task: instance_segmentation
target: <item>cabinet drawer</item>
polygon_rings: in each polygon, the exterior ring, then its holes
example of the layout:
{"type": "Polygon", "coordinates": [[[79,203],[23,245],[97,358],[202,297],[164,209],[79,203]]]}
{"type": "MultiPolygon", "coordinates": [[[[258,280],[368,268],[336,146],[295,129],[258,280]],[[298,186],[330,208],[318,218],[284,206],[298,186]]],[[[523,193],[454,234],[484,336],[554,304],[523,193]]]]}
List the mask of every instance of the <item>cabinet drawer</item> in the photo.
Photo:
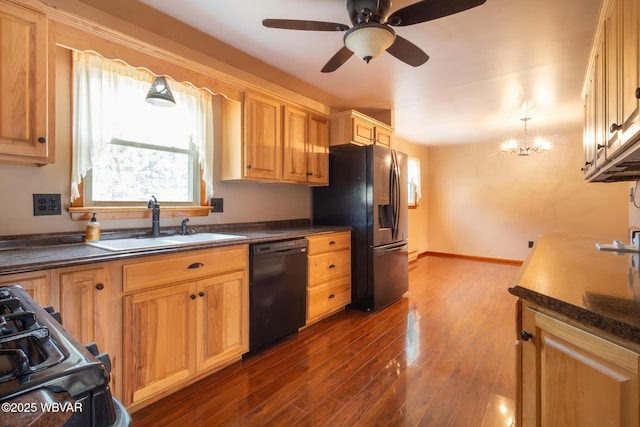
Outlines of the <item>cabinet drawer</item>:
{"type": "Polygon", "coordinates": [[[350,248],[351,240],[351,235],[350,231],[345,231],[347,232],[332,233],[316,235],[307,237],[308,243],[308,254],[311,255],[350,248]]]}
{"type": "Polygon", "coordinates": [[[332,281],[308,290],[307,293],[307,319],[313,319],[335,310],[341,308],[350,303],[351,299],[351,288],[350,277],[347,277],[332,281]]]}
{"type": "Polygon", "coordinates": [[[125,292],[147,288],[162,284],[180,282],[195,279],[222,272],[246,269],[248,260],[247,245],[216,249],[202,250],[173,255],[153,256],[150,260],[123,265],[123,288],[125,292]]]}
{"type": "Polygon", "coordinates": [[[314,255],[308,257],[308,287],[316,286],[329,280],[333,280],[345,275],[350,279],[350,273],[351,255],[350,250],[337,251],[314,255]]]}

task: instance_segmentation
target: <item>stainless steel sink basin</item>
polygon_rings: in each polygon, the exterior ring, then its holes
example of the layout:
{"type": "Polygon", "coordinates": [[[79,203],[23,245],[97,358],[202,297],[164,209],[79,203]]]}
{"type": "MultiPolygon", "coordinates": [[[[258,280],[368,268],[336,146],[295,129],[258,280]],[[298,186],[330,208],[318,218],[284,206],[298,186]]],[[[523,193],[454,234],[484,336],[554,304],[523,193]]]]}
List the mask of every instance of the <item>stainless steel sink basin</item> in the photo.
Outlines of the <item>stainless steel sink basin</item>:
{"type": "Polygon", "coordinates": [[[95,242],[85,242],[89,245],[112,251],[129,251],[142,250],[154,248],[177,246],[218,241],[246,239],[246,236],[218,233],[198,233],[200,234],[182,235],[178,235],[144,238],[130,238],[106,240],[95,242]]]}

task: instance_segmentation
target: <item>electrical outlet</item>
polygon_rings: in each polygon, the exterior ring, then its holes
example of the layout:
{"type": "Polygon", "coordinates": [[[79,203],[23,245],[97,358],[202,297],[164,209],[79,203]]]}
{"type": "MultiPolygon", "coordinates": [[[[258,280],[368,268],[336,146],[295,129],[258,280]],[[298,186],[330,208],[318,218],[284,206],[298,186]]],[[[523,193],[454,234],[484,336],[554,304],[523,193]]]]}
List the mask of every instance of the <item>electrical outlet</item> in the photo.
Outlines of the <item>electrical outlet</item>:
{"type": "Polygon", "coordinates": [[[223,212],[223,198],[211,198],[210,202],[211,204],[211,212],[218,213],[223,212]]]}
{"type": "Polygon", "coordinates": [[[54,215],[61,215],[61,194],[33,194],[33,216],[54,215]]]}

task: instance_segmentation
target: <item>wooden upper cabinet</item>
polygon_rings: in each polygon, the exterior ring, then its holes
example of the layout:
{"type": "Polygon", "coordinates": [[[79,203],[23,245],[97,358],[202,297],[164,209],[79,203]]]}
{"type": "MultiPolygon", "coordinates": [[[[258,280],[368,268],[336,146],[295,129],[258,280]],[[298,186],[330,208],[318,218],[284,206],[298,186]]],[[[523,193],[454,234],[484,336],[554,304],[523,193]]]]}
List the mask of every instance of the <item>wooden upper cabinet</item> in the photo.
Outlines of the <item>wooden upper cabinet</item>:
{"type": "Polygon", "coordinates": [[[283,173],[283,181],[319,185],[328,185],[328,122],[327,118],[308,113],[306,111],[289,106],[284,106],[283,173]]]}
{"type": "Polygon", "coordinates": [[[389,147],[393,146],[393,129],[389,126],[383,123],[354,110],[350,110],[332,115],[330,119],[330,145],[354,144],[359,145],[366,145],[377,144],[389,147]]]}
{"type": "Polygon", "coordinates": [[[49,33],[47,18],[43,14],[4,2],[0,3],[0,161],[14,163],[45,164],[54,162],[53,126],[54,120],[54,81],[53,38],[49,33]]]}
{"type": "Polygon", "coordinates": [[[267,180],[280,180],[282,159],[281,144],[281,105],[279,101],[265,96],[252,93],[245,93],[243,112],[244,116],[243,143],[243,164],[244,170],[243,177],[267,180]]]}
{"type": "Polygon", "coordinates": [[[320,185],[329,185],[329,123],[328,118],[311,114],[309,118],[309,133],[307,153],[307,158],[309,174],[307,182],[311,184],[320,185]]]}
{"type": "Polygon", "coordinates": [[[305,111],[289,106],[284,106],[283,147],[283,161],[284,165],[283,172],[283,180],[285,181],[306,183],[308,174],[307,159],[308,133],[308,115],[305,111]]]}

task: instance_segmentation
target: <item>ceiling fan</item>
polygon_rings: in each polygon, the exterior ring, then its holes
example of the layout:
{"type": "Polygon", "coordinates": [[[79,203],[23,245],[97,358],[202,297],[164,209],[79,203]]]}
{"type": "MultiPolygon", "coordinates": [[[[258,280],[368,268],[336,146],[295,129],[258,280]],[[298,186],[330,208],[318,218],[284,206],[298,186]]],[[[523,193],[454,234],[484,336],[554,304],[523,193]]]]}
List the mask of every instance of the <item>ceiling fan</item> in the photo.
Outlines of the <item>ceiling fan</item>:
{"type": "Polygon", "coordinates": [[[354,53],[367,63],[385,50],[398,59],[414,67],[424,64],[430,58],[425,52],[413,43],[395,33],[391,27],[406,26],[425,22],[464,11],[483,4],[487,0],[423,0],[398,10],[387,16],[392,0],[347,0],[347,9],[352,27],[339,23],[317,21],[286,19],[263,19],[263,26],[271,28],[318,31],[346,31],[343,39],[344,45],[325,65],[321,71],[326,73],[335,71],[347,61],[354,53]]]}

